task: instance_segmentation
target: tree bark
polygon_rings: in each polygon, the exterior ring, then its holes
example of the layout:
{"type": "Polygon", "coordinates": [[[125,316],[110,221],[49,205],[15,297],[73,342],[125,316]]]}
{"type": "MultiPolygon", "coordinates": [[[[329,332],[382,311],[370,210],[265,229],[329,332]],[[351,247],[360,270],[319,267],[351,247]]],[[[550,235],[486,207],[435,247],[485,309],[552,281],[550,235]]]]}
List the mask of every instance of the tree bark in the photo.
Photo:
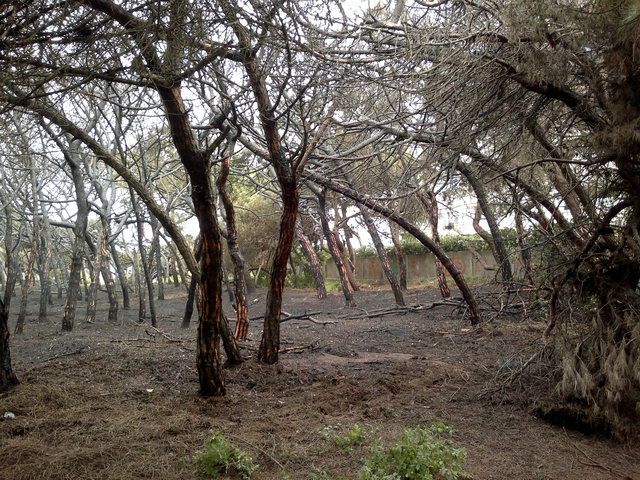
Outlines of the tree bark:
{"type": "Polygon", "coordinates": [[[109,246],[111,254],[120,285],[122,294],[123,306],[124,310],[129,310],[130,308],[129,286],[127,278],[123,268],[122,267],[118,252],[116,247],[114,241],[112,241],[109,246]]]}
{"type": "Polygon", "coordinates": [[[392,270],[385,248],[377,230],[374,222],[366,207],[359,203],[358,206],[377,253],[384,273],[391,287],[395,300],[397,306],[405,306],[403,295],[396,278],[392,270]]]}
{"type": "MultiPolygon", "coordinates": [[[[432,190],[425,195],[418,191],[417,195],[423,206],[429,218],[432,232],[432,240],[439,248],[441,244],[438,229],[439,213],[435,193],[432,190]]],[[[441,261],[435,256],[435,265],[439,289],[443,298],[450,298],[450,290],[447,284],[444,269],[441,261]]]]}
{"type": "Polygon", "coordinates": [[[149,266],[149,262],[146,253],[144,238],[144,226],[142,213],[136,197],[132,188],[129,188],[130,195],[136,221],[136,225],[138,249],[140,256],[140,262],[142,266],[142,273],[145,286],[147,290],[147,296],[149,304],[149,310],[151,317],[151,323],[155,328],[157,325],[157,317],[155,305],[154,289],[149,266]]]}
{"type": "Polygon", "coordinates": [[[8,320],[9,312],[4,302],[0,299],[0,393],[4,392],[19,383],[18,379],[13,370],[11,361],[10,346],[9,340],[10,336],[8,324],[8,320]]]}
{"type": "Polygon", "coordinates": [[[398,265],[398,276],[400,289],[407,290],[407,263],[400,240],[398,226],[395,222],[389,220],[390,233],[396,256],[398,265]]]}
{"type": "Polygon", "coordinates": [[[62,322],[62,331],[72,331],[74,325],[77,301],[80,295],[80,284],[81,270],[83,270],[83,259],[85,251],[85,238],[87,226],[89,210],[86,190],[84,184],[79,162],[76,161],[73,150],[76,145],[71,145],[69,150],[63,148],[63,152],[66,162],[70,169],[76,196],[76,202],[77,210],[76,219],[73,230],[73,240],[69,278],[62,322]]]}
{"type": "MultiPolygon", "coordinates": [[[[21,334],[23,333],[27,309],[28,295],[33,281],[35,260],[36,261],[38,247],[35,235],[32,240],[31,249],[29,253],[22,286],[20,308],[18,316],[14,330],[14,334],[21,334]]],[[[36,231],[31,234],[36,235],[36,231]]]]}
{"type": "Polygon", "coordinates": [[[313,248],[311,242],[302,229],[300,223],[296,223],[296,235],[303,252],[311,268],[316,288],[318,299],[327,299],[327,294],[325,284],[324,277],[318,256],[313,248]]]}
{"type": "Polygon", "coordinates": [[[236,322],[234,335],[236,339],[245,340],[247,337],[249,326],[245,262],[239,247],[237,239],[237,230],[235,216],[235,210],[231,198],[226,190],[226,183],[229,175],[231,158],[234,152],[235,146],[235,141],[231,139],[225,149],[221,161],[219,174],[216,183],[217,188],[224,210],[224,217],[226,225],[226,237],[228,248],[234,267],[234,291],[236,311],[236,322]]]}
{"type": "Polygon", "coordinates": [[[485,188],[468,166],[459,160],[456,164],[457,170],[465,177],[475,193],[479,205],[488,224],[492,236],[503,281],[512,283],[513,279],[512,269],[500,230],[488,200],[485,188]]]}
{"type": "Polygon", "coordinates": [[[341,286],[345,300],[345,306],[350,307],[355,307],[356,303],[352,293],[351,284],[348,279],[347,269],[345,265],[335,238],[335,232],[331,230],[326,212],[326,191],[316,192],[318,204],[318,210],[324,235],[327,242],[327,246],[336,266],[341,286]]]}

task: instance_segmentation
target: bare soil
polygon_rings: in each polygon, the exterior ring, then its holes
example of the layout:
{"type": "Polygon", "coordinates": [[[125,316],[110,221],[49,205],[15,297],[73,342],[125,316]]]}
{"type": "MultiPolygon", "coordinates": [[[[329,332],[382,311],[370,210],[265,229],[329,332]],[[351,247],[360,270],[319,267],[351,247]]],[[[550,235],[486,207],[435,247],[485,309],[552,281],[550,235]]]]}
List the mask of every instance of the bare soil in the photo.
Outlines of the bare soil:
{"type": "MultiPolygon", "coordinates": [[[[620,444],[596,434],[585,434],[549,424],[531,414],[532,406],[550,394],[544,390],[523,389],[518,378],[505,389],[499,389],[537,349],[543,323],[528,315],[503,316],[472,330],[460,312],[444,306],[403,315],[366,318],[366,312],[394,305],[391,293],[380,289],[356,292],[358,309],[345,309],[338,293],[319,301],[312,291],[287,291],[283,310],[291,313],[320,312],[312,318],[329,324],[321,325],[303,319],[283,322],[281,362],[275,366],[260,365],[253,360],[260,336],[261,321],[251,322],[250,340],[242,345],[248,359],[242,366],[226,371],[228,396],[216,399],[199,397],[195,363],[195,324],[188,331],[179,328],[185,299],[183,291],[170,287],[170,298],[158,302],[159,330],[134,323],[137,307],[122,313],[119,325],[108,324],[104,299],[95,324],[82,323],[84,303],[80,303],[79,321],[71,334],[60,334],[62,300],[54,300],[48,323],[37,323],[32,313],[23,335],[12,337],[12,355],[22,385],[0,396],[0,480],[71,479],[194,479],[193,456],[215,429],[257,457],[260,465],[254,479],[310,479],[319,472],[356,479],[362,460],[369,454],[371,442],[348,451],[339,448],[319,433],[326,426],[345,429],[357,423],[387,445],[405,427],[441,420],[455,429],[454,441],[468,450],[466,467],[475,479],[640,479],[640,447],[635,443],[620,444]],[[6,411],[15,414],[15,418],[2,418],[6,411]],[[361,318],[342,318],[360,312],[361,318]]],[[[408,304],[426,304],[439,299],[437,290],[424,288],[407,292],[408,304]]],[[[264,290],[252,295],[251,316],[258,316],[264,307],[264,290]]],[[[31,311],[37,308],[35,294],[31,311]]]]}

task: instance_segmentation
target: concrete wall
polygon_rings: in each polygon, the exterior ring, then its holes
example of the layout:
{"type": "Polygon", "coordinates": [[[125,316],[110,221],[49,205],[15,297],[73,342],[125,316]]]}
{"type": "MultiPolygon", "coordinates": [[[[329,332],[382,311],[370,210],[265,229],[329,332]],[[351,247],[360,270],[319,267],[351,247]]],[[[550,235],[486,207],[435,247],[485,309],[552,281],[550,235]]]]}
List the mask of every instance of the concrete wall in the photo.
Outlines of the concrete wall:
{"type": "MultiPolygon", "coordinates": [[[[415,255],[406,255],[408,267],[408,282],[416,282],[420,280],[430,280],[436,278],[434,255],[430,253],[415,255]]],[[[356,276],[359,281],[366,284],[378,285],[387,284],[378,257],[356,257],[356,276]]],[[[461,251],[459,252],[448,252],[449,256],[461,272],[466,276],[494,278],[496,270],[485,270],[469,251],[461,251]]],[[[325,280],[338,280],[337,271],[334,262],[330,260],[325,263],[325,280]]],[[[489,251],[481,251],[480,254],[488,266],[496,267],[496,262],[489,251]]],[[[392,266],[394,271],[398,270],[395,258],[391,257],[392,266]]]]}

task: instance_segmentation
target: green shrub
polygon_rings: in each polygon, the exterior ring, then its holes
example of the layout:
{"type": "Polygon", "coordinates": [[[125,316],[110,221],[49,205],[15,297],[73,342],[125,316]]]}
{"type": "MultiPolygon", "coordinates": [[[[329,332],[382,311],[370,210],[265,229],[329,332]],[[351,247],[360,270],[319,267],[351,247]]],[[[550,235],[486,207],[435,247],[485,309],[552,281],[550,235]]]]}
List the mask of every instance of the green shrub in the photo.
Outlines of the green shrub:
{"type": "Polygon", "coordinates": [[[453,480],[470,478],[469,474],[462,468],[466,451],[462,448],[456,447],[451,441],[438,438],[443,434],[451,434],[451,429],[442,423],[436,423],[426,428],[420,426],[405,429],[399,441],[386,450],[378,447],[371,456],[366,459],[363,466],[358,475],[358,480],[453,480]]]}
{"type": "Polygon", "coordinates": [[[363,427],[358,424],[355,424],[344,431],[340,424],[333,426],[324,426],[319,432],[324,438],[332,442],[338,447],[347,452],[351,452],[355,446],[361,446],[367,441],[369,436],[363,427]]]}
{"type": "Polygon", "coordinates": [[[196,468],[196,472],[200,475],[212,478],[217,478],[226,474],[235,474],[243,480],[250,480],[253,474],[258,467],[253,458],[246,452],[236,447],[219,432],[214,430],[212,437],[207,442],[205,450],[197,453],[194,458],[196,468]]]}

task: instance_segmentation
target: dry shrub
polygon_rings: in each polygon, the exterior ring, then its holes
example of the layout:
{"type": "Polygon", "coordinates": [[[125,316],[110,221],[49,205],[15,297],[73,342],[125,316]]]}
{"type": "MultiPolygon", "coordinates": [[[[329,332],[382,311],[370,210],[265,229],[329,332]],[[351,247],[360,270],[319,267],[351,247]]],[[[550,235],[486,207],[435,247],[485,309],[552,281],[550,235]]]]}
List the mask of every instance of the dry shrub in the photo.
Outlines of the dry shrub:
{"type": "Polygon", "coordinates": [[[630,293],[624,296],[620,292],[603,307],[593,308],[582,323],[567,334],[558,337],[559,345],[558,351],[562,354],[562,372],[558,387],[558,391],[576,414],[582,415],[585,422],[593,425],[595,429],[604,430],[618,438],[626,438],[638,435],[640,422],[640,326],[636,295],[630,293]]]}

